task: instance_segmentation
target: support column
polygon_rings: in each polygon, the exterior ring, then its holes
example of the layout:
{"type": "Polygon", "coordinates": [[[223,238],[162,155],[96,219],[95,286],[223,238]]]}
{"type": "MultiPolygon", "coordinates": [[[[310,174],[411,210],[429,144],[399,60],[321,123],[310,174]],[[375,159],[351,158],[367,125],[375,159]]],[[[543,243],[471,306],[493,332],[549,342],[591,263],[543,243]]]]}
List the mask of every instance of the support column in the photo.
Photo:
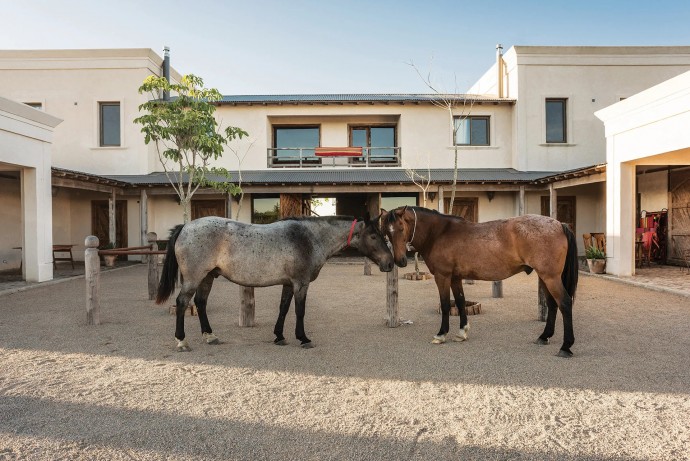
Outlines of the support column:
{"type": "Polygon", "coordinates": [[[438,185],[438,191],[437,195],[438,199],[438,212],[442,214],[445,214],[445,206],[444,193],[444,189],[442,185],[438,185]]]}
{"type": "Polygon", "coordinates": [[[118,243],[121,246],[126,246],[125,242],[116,242],[116,195],[115,190],[113,190],[109,199],[109,238],[110,242],[117,246],[118,243]]]}
{"type": "Polygon", "coordinates": [[[52,232],[52,206],[50,164],[39,169],[33,168],[23,168],[21,175],[21,192],[23,235],[22,241],[23,275],[25,280],[31,282],[41,282],[53,279],[52,232]]]}
{"type": "Polygon", "coordinates": [[[526,214],[525,199],[525,186],[520,186],[519,191],[518,212],[518,216],[522,216],[526,214]]]}
{"type": "MultiPolygon", "coordinates": [[[[140,190],[140,220],[141,242],[141,246],[147,245],[148,240],[148,212],[147,193],[145,189],[140,190]]],[[[141,261],[145,263],[148,262],[149,256],[143,255],[141,261]]]]}
{"type": "Polygon", "coordinates": [[[557,219],[557,191],[555,188],[554,182],[549,185],[550,199],[550,217],[557,219]]]}

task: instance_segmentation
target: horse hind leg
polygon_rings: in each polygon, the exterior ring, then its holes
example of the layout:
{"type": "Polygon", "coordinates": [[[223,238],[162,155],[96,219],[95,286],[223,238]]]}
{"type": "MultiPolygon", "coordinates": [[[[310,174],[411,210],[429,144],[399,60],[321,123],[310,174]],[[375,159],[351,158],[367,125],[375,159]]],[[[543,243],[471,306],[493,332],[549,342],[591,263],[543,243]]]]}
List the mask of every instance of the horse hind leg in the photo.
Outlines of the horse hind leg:
{"type": "Polygon", "coordinates": [[[459,314],[460,320],[460,325],[458,333],[453,337],[453,341],[460,342],[468,340],[469,325],[465,305],[466,304],[465,300],[464,291],[462,285],[462,278],[458,276],[453,276],[451,279],[451,288],[459,314]]]}
{"type": "Polygon", "coordinates": [[[558,305],[546,286],[543,280],[539,277],[539,296],[544,298],[547,306],[547,318],[544,332],[540,335],[536,341],[536,344],[543,345],[549,344],[549,340],[553,335],[555,331],[555,321],[556,321],[558,305]]]}
{"type": "Polygon", "coordinates": [[[202,280],[197,289],[194,299],[201,328],[202,336],[207,344],[219,344],[220,342],[218,337],[213,333],[208,319],[206,310],[208,297],[210,293],[215,277],[215,274],[211,272],[202,280]]]}
{"type": "Polygon", "coordinates": [[[197,289],[189,284],[183,284],[183,285],[176,299],[176,326],[175,337],[177,340],[177,352],[186,352],[191,350],[185,337],[184,324],[184,318],[189,302],[197,289]]]}
{"type": "MultiPolygon", "coordinates": [[[[570,348],[574,343],[574,336],[572,320],[572,305],[573,301],[571,297],[567,292],[561,281],[560,276],[554,276],[543,280],[548,291],[555,301],[563,317],[564,335],[563,343],[559,351],[558,356],[563,357],[572,357],[573,354],[570,348]]],[[[556,310],[551,304],[547,304],[549,308],[545,330],[540,339],[548,338],[553,335],[555,327],[556,310]]]]}

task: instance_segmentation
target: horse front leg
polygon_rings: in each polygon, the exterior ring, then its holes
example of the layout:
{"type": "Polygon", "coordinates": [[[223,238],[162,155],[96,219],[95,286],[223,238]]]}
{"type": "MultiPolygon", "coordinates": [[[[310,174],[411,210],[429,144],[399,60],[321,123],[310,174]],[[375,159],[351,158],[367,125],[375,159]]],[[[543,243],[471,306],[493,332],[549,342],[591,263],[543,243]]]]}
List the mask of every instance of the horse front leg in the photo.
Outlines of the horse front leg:
{"type": "Polygon", "coordinates": [[[276,337],[273,344],[280,345],[286,345],[287,343],[283,335],[284,324],[293,296],[293,287],[290,285],[284,285],[282,291],[278,318],[274,328],[274,333],[276,337]]]}
{"type": "Polygon", "coordinates": [[[450,294],[450,277],[441,275],[438,272],[435,276],[435,280],[439,292],[441,308],[441,315],[442,317],[440,330],[437,335],[435,335],[432,341],[432,344],[441,344],[446,342],[446,336],[449,331],[450,294]]]}
{"type": "Polygon", "coordinates": [[[196,306],[201,328],[202,336],[207,344],[219,344],[220,342],[217,336],[213,333],[209,323],[206,310],[207,302],[215,277],[210,272],[202,281],[198,287],[195,294],[194,301],[196,306]]]}
{"type": "Polygon", "coordinates": [[[451,279],[451,288],[457,309],[459,313],[460,321],[459,331],[453,339],[453,341],[459,342],[466,341],[468,338],[469,325],[465,306],[466,305],[464,291],[462,285],[462,278],[455,274],[451,279]]]}
{"type": "Polygon", "coordinates": [[[310,339],[306,335],[304,328],[304,319],[306,307],[306,297],[308,288],[308,284],[293,287],[295,300],[296,322],[296,327],[295,331],[297,340],[298,338],[301,342],[301,347],[306,348],[312,348],[313,346],[310,339]]]}

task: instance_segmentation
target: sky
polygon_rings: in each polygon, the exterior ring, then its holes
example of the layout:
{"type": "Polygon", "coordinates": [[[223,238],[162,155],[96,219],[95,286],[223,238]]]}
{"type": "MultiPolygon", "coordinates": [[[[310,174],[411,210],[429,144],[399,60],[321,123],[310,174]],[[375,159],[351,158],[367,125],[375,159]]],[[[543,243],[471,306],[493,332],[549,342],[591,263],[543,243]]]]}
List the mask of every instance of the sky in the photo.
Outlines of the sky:
{"type": "Polygon", "coordinates": [[[505,52],[513,45],[577,45],[600,46],[690,45],[690,2],[686,0],[628,1],[495,0],[465,1],[351,0],[347,1],[277,0],[168,0],[164,1],[144,0],[0,0],[0,49],[151,48],[161,56],[164,45],[171,48],[171,65],[181,74],[192,73],[203,78],[206,86],[216,88],[225,95],[353,93],[430,93],[419,73],[442,92],[466,92],[494,63],[497,43],[501,43],[505,52]]]}

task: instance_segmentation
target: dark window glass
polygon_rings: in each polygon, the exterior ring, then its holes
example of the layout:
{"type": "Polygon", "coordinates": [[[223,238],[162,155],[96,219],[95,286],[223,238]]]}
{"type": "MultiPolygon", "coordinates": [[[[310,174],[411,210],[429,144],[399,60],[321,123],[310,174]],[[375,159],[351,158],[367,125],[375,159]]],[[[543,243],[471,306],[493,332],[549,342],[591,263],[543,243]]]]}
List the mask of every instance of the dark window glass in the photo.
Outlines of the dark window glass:
{"type": "Polygon", "coordinates": [[[279,197],[260,197],[252,197],[252,215],[251,222],[258,224],[266,224],[271,223],[280,219],[280,201],[279,197]]]}
{"type": "Polygon", "coordinates": [[[100,103],[100,146],[120,146],[120,103],[100,103]]]}
{"type": "Polygon", "coordinates": [[[489,117],[473,117],[470,116],[466,117],[456,117],[455,120],[456,132],[455,141],[456,145],[467,145],[488,146],[490,138],[489,133],[489,117]]]}
{"type": "MultiPolygon", "coordinates": [[[[396,148],[395,126],[376,126],[368,127],[351,127],[351,147],[365,147],[363,154],[366,158],[368,154],[370,162],[396,162],[396,148]]],[[[366,159],[362,159],[352,160],[361,162],[366,159]]]]}
{"type": "Polygon", "coordinates": [[[312,162],[320,160],[314,156],[314,148],[319,146],[319,127],[276,127],[275,132],[274,146],[276,149],[276,161],[285,162],[292,162],[299,163],[301,151],[302,160],[312,161],[312,162]]]}
{"type": "Polygon", "coordinates": [[[565,143],[567,138],[566,137],[566,99],[546,99],[546,143],[565,143]]]}

